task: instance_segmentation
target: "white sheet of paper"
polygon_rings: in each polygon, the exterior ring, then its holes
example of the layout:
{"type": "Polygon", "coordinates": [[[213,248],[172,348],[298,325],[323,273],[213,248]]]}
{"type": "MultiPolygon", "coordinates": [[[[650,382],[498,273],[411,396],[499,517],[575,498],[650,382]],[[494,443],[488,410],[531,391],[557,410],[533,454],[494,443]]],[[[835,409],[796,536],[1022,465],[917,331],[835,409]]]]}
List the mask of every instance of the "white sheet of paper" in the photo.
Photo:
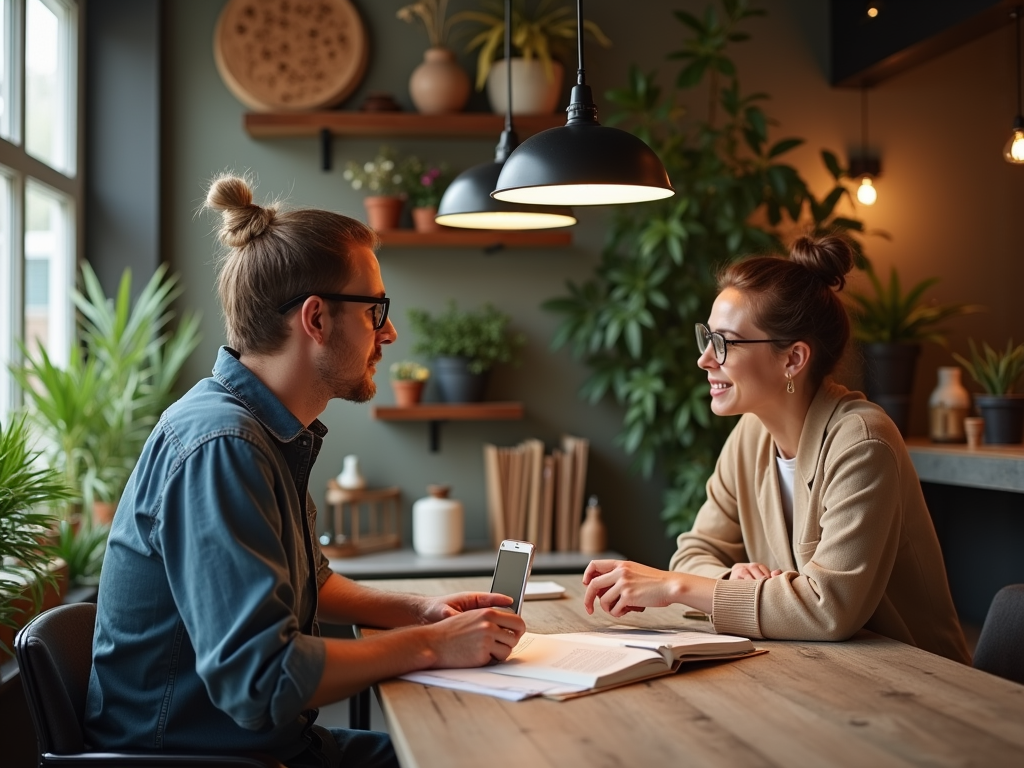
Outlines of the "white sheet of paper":
{"type": "Polygon", "coordinates": [[[585,688],[533,679],[497,674],[484,668],[474,669],[448,669],[413,672],[400,677],[405,680],[463,691],[484,694],[511,701],[519,701],[546,693],[553,694],[570,693],[585,690],[585,688]]]}
{"type": "Polygon", "coordinates": [[[566,591],[565,587],[553,581],[534,581],[532,580],[527,583],[524,594],[524,600],[533,600],[550,599],[562,597],[566,591]]]}

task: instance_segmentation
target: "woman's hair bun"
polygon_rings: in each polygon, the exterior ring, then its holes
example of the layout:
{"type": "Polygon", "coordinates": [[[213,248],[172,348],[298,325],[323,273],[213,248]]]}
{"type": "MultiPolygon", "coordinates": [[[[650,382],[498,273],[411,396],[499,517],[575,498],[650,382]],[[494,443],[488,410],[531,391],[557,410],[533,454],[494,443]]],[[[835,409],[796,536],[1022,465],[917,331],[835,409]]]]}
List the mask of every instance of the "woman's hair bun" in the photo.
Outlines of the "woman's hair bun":
{"type": "Polygon", "coordinates": [[[253,204],[252,190],[247,179],[230,174],[223,174],[213,180],[207,194],[206,207],[221,212],[222,220],[219,236],[220,241],[229,247],[238,248],[247,245],[250,241],[264,233],[273,221],[276,213],[276,206],[263,207],[253,204]]]}
{"type": "Polygon", "coordinates": [[[827,235],[816,238],[803,236],[797,239],[791,247],[790,256],[792,261],[803,266],[812,272],[830,287],[838,291],[844,288],[846,280],[845,276],[854,268],[854,252],[848,240],[838,235],[827,235]]]}

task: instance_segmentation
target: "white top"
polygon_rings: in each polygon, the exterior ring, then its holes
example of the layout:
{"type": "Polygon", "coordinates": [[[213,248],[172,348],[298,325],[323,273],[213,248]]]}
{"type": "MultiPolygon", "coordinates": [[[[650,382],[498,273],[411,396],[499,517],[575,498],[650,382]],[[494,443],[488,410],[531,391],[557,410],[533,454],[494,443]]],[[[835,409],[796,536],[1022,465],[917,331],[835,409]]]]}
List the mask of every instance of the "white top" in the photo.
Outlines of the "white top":
{"type": "Polygon", "coordinates": [[[788,531],[792,534],[793,524],[793,493],[795,470],[797,460],[795,456],[790,459],[785,459],[777,454],[776,459],[779,483],[784,514],[788,531]]]}

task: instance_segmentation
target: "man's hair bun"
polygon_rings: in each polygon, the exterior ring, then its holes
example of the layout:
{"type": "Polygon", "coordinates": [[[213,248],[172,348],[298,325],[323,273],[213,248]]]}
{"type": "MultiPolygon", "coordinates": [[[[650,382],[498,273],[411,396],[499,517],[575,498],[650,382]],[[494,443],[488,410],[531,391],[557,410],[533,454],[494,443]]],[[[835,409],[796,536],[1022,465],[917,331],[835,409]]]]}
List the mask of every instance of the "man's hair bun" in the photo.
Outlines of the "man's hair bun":
{"type": "Polygon", "coordinates": [[[206,198],[206,207],[221,212],[222,222],[218,235],[221,242],[228,247],[237,248],[243,247],[264,233],[274,220],[277,209],[276,205],[265,207],[253,204],[253,195],[249,182],[244,178],[229,174],[217,177],[211,184],[206,198]]]}

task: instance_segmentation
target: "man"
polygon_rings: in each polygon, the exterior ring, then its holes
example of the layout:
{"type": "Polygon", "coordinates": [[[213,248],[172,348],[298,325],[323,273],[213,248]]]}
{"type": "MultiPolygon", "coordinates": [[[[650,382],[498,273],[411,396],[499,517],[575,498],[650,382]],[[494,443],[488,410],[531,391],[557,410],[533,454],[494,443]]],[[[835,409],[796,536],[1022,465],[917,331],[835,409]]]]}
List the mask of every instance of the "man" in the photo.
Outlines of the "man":
{"type": "Polygon", "coordinates": [[[420,668],[477,666],[506,657],[525,629],[521,617],[498,609],[512,601],[504,596],[472,592],[433,599],[371,590],[332,573],[316,541],[316,511],[306,485],[327,429],[316,419],[333,397],[363,402],[375,394],[373,376],[383,347],[397,338],[374,250],[377,237],[360,222],[325,211],[256,206],[246,180],[225,175],[212,183],[206,205],[222,214],[221,240],[227,248],[217,281],[230,346],[221,348],[212,373],[167,410],[152,433],[121,500],[112,528],[100,584],[93,664],[86,707],[86,740],[93,750],[267,752],[289,766],[397,765],[387,735],[315,727],[316,707],[350,696],[374,682],[420,668]],[[320,638],[317,620],[398,628],[359,640],[320,638]]]}

